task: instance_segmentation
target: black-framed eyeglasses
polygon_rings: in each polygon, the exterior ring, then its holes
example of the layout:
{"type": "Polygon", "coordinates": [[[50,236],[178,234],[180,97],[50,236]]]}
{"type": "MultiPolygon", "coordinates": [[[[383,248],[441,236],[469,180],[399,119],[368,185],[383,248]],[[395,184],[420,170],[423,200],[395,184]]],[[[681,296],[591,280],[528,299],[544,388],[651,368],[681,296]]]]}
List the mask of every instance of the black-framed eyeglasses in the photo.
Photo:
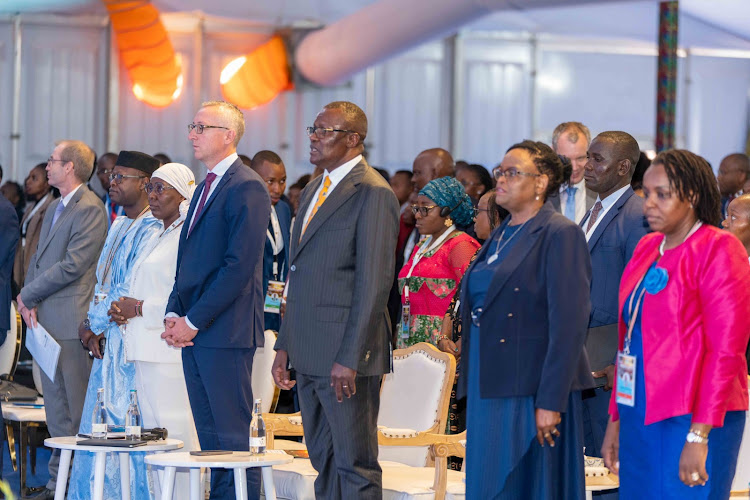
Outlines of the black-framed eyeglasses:
{"type": "Polygon", "coordinates": [[[47,161],[47,165],[48,164],[55,162],[59,162],[66,163],[69,161],[67,160],[59,159],[55,159],[51,157],[49,157],[47,161]]]}
{"type": "Polygon", "coordinates": [[[419,214],[423,217],[426,217],[432,209],[437,208],[437,205],[427,206],[423,206],[411,205],[411,209],[413,214],[415,215],[419,214]]]}
{"type": "Polygon", "coordinates": [[[122,182],[123,179],[130,178],[141,179],[139,178],[144,178],[147,176],[139,175],[127,175],[110,173],[109,178],[111,183],[114,182],[118,183],[122,182]]]}
{"type": "Polygon", "coordinates": [[[338,129],[330,127],[322,127],[310,126],[306,127],[306,131],[309,137],[315,136],[320,139],[324,138],[328,134],[333,132],[352,133],[358,133],[352,130],[338,129]]]}
{"type": "Polygon", "coordinates": [[[229,130],[229,128],[221,126],[215,126],[200,124],[191,123],[187,125],[187,127],[189,132],[192,132],[195,128],[197,134],[203,134],[204,129],[222,129],[229,130]]]}
{"type": "Polygon", "coordinates": [[[474,207],[473,210],[473,215],[475,219],[478,216],[479,212],[484,212],[489,213],[489,209],[484,209],[476,207],[474,207]]]}
{"type": "Polygon", "coordinates": [[[499,180],[503,176],[508,180],[520,175],[520,176],[537,177],[541,176],[542,174],[535,173],[531,173],[520,171],[516,167],[511,167],[504,170],[498,167],[492,170],[494,179],[499,180]]]}
{"type": "Polygon", "coordinates": [[[148,195],[155,191],[158,195],[162,195],[165,190],[176,189],[172,186],[167,186],[160,182],[156,182],[152,183],[150,182],[143,186],[148,195]]]}

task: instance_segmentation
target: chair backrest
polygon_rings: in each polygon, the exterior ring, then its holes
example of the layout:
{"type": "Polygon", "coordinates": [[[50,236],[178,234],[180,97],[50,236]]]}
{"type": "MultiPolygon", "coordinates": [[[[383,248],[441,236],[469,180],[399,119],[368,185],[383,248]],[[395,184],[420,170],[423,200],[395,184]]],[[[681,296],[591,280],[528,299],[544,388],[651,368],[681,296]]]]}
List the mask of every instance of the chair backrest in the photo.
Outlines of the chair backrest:
{"type": "MultiPolygon", "coordinates": [[[[746,490],[750,481],[750,412],[746,412],[746,421],[738,457],[736,471],[732,486],[732,491],[739,490],[746,490]]],[[[750,391],[750,375],[748,378],[749,393],[750,391]]]]}
{"type": "Polygon", "coordinates": [[[0,375],[7,375],[10,379],[14,375],[20,354],[21,349],[22,329],[21,318],[16,309],[15,302],[11,302],[10,307],[10,328],[0,340],[4,341],[0,347],[0,375]]]}
{"type": "MultiPolygon", "coordinates": [[[[456,365],[455,358],[450,354],[442,352],[429,343],[418,343],[406,349],[394,351],[393,372],[385,375],[382,386],[378,425],[393,429],[402,429],[422,432],[445,433],[451,390],[455,379],[456,365]]],[[[395,461],[409,465],[422,467],[428,464],[428,447],[410,447],[380,446],[379,459],[395,461]]]]}
{"type": "Polygon", "coordinates": [[[278,399],[279,391],[272,378],[271,370],[275,357],[275,352],[273,348],[276,341],[277,332],[267,329],[264,333],[265,343],[264,347],[256,349],[253,361],[252,376],[252,389],[254,398],[261,398],[262,402],[262,412],[267,413],[274,410],[278,399]]]}
{"type": "Polygon", "coordinates": [[[32,376],[35,388],[40,395],[43,396],[43,389],[41,375],[41,370],[37,362],[33,359],[32,366],[32,376]]]}

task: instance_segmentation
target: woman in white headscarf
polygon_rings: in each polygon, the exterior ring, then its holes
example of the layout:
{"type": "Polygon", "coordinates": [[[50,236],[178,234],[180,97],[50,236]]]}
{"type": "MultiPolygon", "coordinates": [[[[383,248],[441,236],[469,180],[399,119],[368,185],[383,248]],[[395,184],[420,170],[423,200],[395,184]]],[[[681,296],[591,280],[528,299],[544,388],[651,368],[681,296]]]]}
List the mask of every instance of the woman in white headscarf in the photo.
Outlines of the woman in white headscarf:
{"type": "MultiPolygon", "coordinates": [[[[122,326],[126,360],[135,363],[137,393],[143,428],[161,427],[168,430],[169,436],[184,441],[183,451],[198,450],[199,445],[183,373],[180,349],[168,345],[160,336],[164,329],[163,320],[168,299],[173,288],[180,234],[195,187],[194,175],[188,167],[177,163],[167,163],[155,171],[146,187],[152,214],[163,223],[162,230],[155,235],[134,266],[130,288],[133,297],[123,297],[113,303],[109,313],[113,321],[122,326]]],[[[175,488],[175,498],[188,498],[189,479],[186,473],[178,473],[175,488]]],[[[151,492],[158,498],[159,489],[157,485],[151,492]]]]}

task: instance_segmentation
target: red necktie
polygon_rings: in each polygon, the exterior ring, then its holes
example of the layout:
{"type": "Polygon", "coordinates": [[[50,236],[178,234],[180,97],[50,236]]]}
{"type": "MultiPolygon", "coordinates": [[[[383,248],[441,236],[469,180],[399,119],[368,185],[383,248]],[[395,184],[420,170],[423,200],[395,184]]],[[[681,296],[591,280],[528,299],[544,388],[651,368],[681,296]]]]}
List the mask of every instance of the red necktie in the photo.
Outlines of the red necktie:
{"type": "Polygon", "coordinates": [[[212,182],[214,181],[217,176],[213,173],[208,173],[206,177],[202,195],[198,206],[192,221],[188,234],[189,237],[197,221],[201,214],[208,196],[212,182]]]}

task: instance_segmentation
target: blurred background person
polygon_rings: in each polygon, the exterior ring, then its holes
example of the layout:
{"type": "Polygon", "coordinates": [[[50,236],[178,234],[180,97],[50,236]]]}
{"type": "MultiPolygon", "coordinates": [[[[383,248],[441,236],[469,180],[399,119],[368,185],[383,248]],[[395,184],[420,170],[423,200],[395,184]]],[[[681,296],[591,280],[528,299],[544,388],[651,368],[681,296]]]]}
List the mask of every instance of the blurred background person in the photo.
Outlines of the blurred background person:
{"type": "Polygon", "coordinates": [[[746,350],[750,333],[750,270],[747,253],[736,237],[718,228],[722,200],[711,168],[703,158],[684,150],[670,150],[658,154],[644,176],[645,214],[653,233],[642,238],[624,272],[620,286],[619,360],[610,410],[610,420],[602,448],[605,464],[620,477],[621,498],[728,499],[748,409],[746,350]]]}
{"type": "Polygon", "coordinates": [[[102,198],[108,218],[108,228],[117,217],[124,214],[123,207],[119,206],[111,200],[109,192],[110,185],[110,175],[112,174],[118,155],[111,152],[102,155],[99,159],[96,165],[96,175],[106,194],[102,198]]]}
{"type": "Polygon", "coordinates": [[[487,169],[481,165],[477,164],[469,164],[464,167],[456,170],[456,178],[462,185],[467,195],[471,197],[473,201],[479,200],[483,194],[493,189],[495,184],[491,175],[487,169]]]}
{"type": "MultiPolygon", "coordinates": [[[[192,451],[200,448],[188,397],[182,364],[181,349],[169,346],[162,338],[164,313],[173,286],[180,235],[195,187],[195,176],[187,166],[176,163],[168,163],[157,169],[145,187],[152,215],[161,222],[161,229],[146,245],[134,264],[127,297],[120,297],[112,303],[108,312],[112,320],[122,329],[126,360],[135,364],[135,386],[141,411],[143,428],[167,428],[169,436],[184,441],[183,451],[192,451]]],[[[189,498],[189,478],[187,472],[178,472],[174,498],[189,498]]],[[[157,499],[163,487],[160,483],[154,494],[157,499]]],[[[164,471],[159,471],[160,481],[164,471]]]]}
{"type": "Polygon", "coordinates": [[[171,158],[166,154],[164,153],[157,153],[153,156],[161,163],[159,164],[164,165],[172,162],[171,158]]]}
{"type": "Polygon", "coordinates": [[[734,153],[723,158],[718,169],[717,178],[721,199],[721,214],[722,220],[726,218],[728,205],[735,198],[743,193],[744,186],[750,177],[750,159],[746,154],[740,153],[734,153]]]}
{"type": "MultiPolygon", "coordinates": [[[[728,208],[728,217],[723,221],[722,226],[734,234],[742,243],[748,253],[750,253],[750,194],[744,194],[731,201],[728,208]]],[[[746,352],[746,357],[748,364],[748,372],[750,375],[750,342],[746,352]]]]}
{"type": "Polygon", "coordinates": [[[636,195],[643,197],[643,177],[646,171],[651,164],[651,161],[645,153],[642,150],[639,155],[639,160],[635,167],[631,181],[631,186],[636,195]]]}
{"type": "Polygon", "coordinates": [[[305,174],[299,178],[296,182],[289,187],[288,194],[289,204],[292,210],[293,218],[296,217],[299,206],[299,198],[301,192],[310,180],[311,177],[310,174],[305,174]]]}
{"type": "Polygon", "coordinates": [[[54,197],[47,179],[46,164],[42,163],[35,166],[29,173],[25,181],[25,197],[34,204],[27,210],[21,222],[21,237],[17,245],[13,273],[16,288],[14,293],[18,293],[22,287],[31,258],[36,251],[40,237],[42,223],[48,207],[56,198],[54,197]]]}
{"type": "Polygon", "coordinates": [[[578,223],[593,205],[597,194],[587,189],[583,178],[589,144],[591,140],[591,135],[588,127],[579,122],[565,122],[558,125],[553,132],[552,139],[552,147],[557,154],[565,157],[571,162],[572,172],[568,181],[560,187],[558,196],[551,197],[554,208],[571,220],[578,223]]]}
{"type": "Polygon", "coordinates": [[[456,225],[468,225],[473,218],[473,208],[460,183],[452,177],[443,177],[431,181],[420,190],[416,203],[411,207],[416,219],[416,227],[423,239],[415,248],[410,258],[398,273],[398,284],[402,302],[402,314],[398,332],[397,344],[401,348],[420,342],[429,342],[436,346],[441,330],[443,318],[457,289],[458,284],[470,262],[480,245],[474,238],[457,229],[456,225]]]}
{"type": "Polygon", "coordinates": [[[7,181],[0,188],[0,193],[11,202],[16,212],[19,221],[23,218],[24,211],[26,204],[25,202],[24,191],[19,183],[12,181],[7,181]]]}
{"type": "Polygon", "coordinates": [[[511,214],[492,234],[467,272],[461,293],[463,334],[463,350],[459,394],[467,394],[467,457],[466,498],[516,499],[522,490],[527,499],[583,499],[585,495],[584,477],[581,390],[592,387],[593,381],[583,346],[589,321],[591,268],[584,234],[576,224],[560,214],[546,201],[566,180],[570,172],[548,145],[528,140],[512,146],[493,173],[497,181],[496,202],[511,214]]]}
{"type": "Polygon", "coordinates": [[[412,178],[413,175],[411,171],[405,170],[398,170],[390,179],[390,185],[396,195],[401,208],[401,214],[405,213],[409,208],[409,197],[413,191],[412,178]]]}

